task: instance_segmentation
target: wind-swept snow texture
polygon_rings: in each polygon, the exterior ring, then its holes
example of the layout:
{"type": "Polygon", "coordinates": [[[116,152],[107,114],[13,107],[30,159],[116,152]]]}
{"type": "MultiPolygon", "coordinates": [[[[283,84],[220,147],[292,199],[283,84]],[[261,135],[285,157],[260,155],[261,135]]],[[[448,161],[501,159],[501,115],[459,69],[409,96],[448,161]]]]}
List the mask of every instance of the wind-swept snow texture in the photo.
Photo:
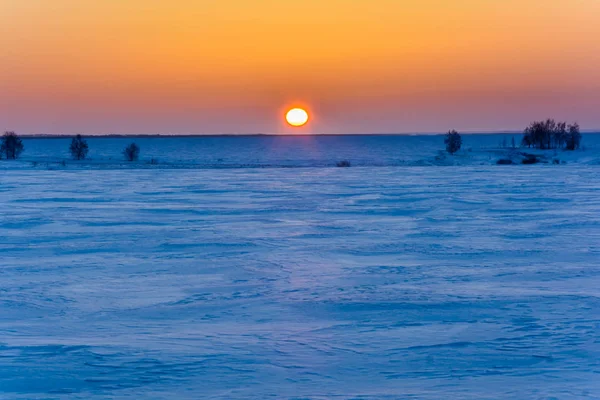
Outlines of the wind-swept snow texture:
{"type": "Polygon", "coordinates": [[[0,399],[134,398],[138,399],[263,398],[576,399],[600,397],[600,165],[354,167],[349,168],[125,169],[86,168],[49,170],[4,162],[0,177],[0,399]]]}

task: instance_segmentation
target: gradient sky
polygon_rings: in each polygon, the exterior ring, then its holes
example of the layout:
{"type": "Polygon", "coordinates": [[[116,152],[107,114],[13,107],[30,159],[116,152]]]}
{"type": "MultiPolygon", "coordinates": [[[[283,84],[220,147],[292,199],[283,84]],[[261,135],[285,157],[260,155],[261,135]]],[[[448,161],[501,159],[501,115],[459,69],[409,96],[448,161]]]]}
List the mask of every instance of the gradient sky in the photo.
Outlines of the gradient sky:
{"type": "Polygon", "coordinates": [[[452,128],[465,131],[522,129],[530,120],[549,117],[579,122],[583,129],[600,129],[600,0],[0,0],[0,128],[26,133],[277,133],[289,132],[362,133],[441,132],[452,128]],[[310,124],[300,131],[286,127],[282,120],[285,107],[304,104],[314,117],[310,124]]]}

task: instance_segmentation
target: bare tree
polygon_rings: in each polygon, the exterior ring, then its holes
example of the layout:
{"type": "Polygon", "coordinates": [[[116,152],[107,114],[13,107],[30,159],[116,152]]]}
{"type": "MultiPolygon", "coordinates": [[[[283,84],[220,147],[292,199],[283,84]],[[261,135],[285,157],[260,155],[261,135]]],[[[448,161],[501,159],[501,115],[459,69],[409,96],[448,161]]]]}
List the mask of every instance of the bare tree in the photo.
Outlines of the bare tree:
{"type": "Polygon", "coordinates": [[[453,130],[450,130],[446,135],[444,142],[446,146],[446,151],[447,149],[448,153],[453,154],[460,150],[460,149],[462,145],[462,139],[460,135],[457,131],[453,130]]]}
{"type": "Polygon", "coordinates": [[[87,142],[79,133],[77,136],[73,138],[69,149],[73,159],[78,160],[82,160],[86,158],[89,150],[87,142]]]}
{"type": "Polygon", "coordinates": [[[123,153],[125,157],[126,160],[131,162],[133,161],[137,161],[139,157],[140,150],[139,146],[134,143],[132,143],[124,149],[123,153]]]}
{"type": "Polygon", "coordinates": [[[581,143],[581,136],[579,124],[575,123],[568,126],[568,131],[566,135],[566,139],[565,141],[567,150],[575,150],[579,148],[581,143]]]}
{"type": "Polygon", "coordinates": [[[24,147],[22,141],[15,132],[5,132],[0,143],[0,157],[4,156],[8,159],[17,159],[24,150],[24,147]]]}
{"type": "Polygon", "coordinates": [[[567,135],[567,126],[566,122],[560,122],[556,124],[556,129],[552,132],[554,149],[555,148],[562,148],[564,147],[567,135]]]}

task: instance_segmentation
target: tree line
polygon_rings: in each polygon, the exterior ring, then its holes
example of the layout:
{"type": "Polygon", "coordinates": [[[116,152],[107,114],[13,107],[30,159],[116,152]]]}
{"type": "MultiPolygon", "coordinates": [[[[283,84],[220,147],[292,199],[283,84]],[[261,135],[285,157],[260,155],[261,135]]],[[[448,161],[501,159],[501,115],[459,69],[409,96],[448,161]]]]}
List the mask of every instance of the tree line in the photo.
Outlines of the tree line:
{"type": "MultiPolygon", "coordinates": [[[[521,143],[522,147],[541,149],[541,150],[556,149],[568,150],[572,151],[580,148],[582,137],[578,123],[568,124],[565,122],[557,122],[553,119],[548,119],[545,121],[536,121],[531,123],[523,132],[523,137],[521,143]]],[[[462,143],[461,135],[453,129],[445,135],[445,143],[447,152],[453,154],[460,150],[462,143]]],[[[512,148],[517,148],[513,137],[512,142],[512,148]]],[[[503,142],[503,147],[507,147],[505,142],[503,142]]]]}
{"type": "MultiPolygon", "coordinates": [[[[553,118],[545,121],[534,121],[524,130],[521,147],[535,148],[543,150],[552,149],[575,150],[580,147],[582,135],[578,123],[568,124],[564,122],[557,122],[553,118]]],[[[20,137],[14,132],[5,132],[0,142],[0,159],[17,159],[24,150],[24,146],[20,137]]],[[[76,135],[72,140],[69,147],[69,152],[74,160],[83,160],[87,158],[89,147],[87,141],[80,135],[76,135]]],[[[454,154],[459,151],[462,145],[461,135],[456,130],[451,130],[444,137],[447,153],[454,154]]],[[[125,160],[130,162],[139,160],[140,148],[136,143],[131,143],[122,152],[125,160]]],[[[516,147],[513,137],[512,148],[516,147]]]]}
{"type": "MultiPolygon", "coordinates": [[[[5,158],[11,160],[17,159],[24,150],[24,146],[21,138],[14,132],[5,132],[0,142],[0,159],[5,158]]],[[[88,142],[79,134],[72,138],[69,148],[69,152],[74,160],[86,160],[89,150],[88,142]]],[[[131,162],[139,160],[140,148],[136,143],[130,143],[122,152],[125,160],[131,162]]]]}
{"type": "Polygon", "coordinates": [[[567,125],[567,122],[557,122],[551,118],[544,121],[537,121],[532,123],[525,129],[522,142],[522,146],[538,148],[539,149],[556,149],[575,150],[580,147],[581,139],[580,126],[576,123],[567,125]]]}

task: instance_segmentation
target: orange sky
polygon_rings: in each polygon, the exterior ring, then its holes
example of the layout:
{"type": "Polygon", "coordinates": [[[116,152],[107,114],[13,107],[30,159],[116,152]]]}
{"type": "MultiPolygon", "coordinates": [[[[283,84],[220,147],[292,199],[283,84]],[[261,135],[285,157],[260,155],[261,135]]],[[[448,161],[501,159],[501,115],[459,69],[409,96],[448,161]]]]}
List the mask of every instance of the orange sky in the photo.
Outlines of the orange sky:
{"type": "Polygon", "coordinates": [[[600,127],[600,0],[591,0],[0,0],[0,128],[29,133],[258,133],[295,132],[335,133],[412,132],[521,129],[529,120],[549,117],[579,121],[585,130],[600,127]],[[282,125],[283,107],[298,104],[306,105],[314,116],[310,124],[298,132],[282,125]]]}

